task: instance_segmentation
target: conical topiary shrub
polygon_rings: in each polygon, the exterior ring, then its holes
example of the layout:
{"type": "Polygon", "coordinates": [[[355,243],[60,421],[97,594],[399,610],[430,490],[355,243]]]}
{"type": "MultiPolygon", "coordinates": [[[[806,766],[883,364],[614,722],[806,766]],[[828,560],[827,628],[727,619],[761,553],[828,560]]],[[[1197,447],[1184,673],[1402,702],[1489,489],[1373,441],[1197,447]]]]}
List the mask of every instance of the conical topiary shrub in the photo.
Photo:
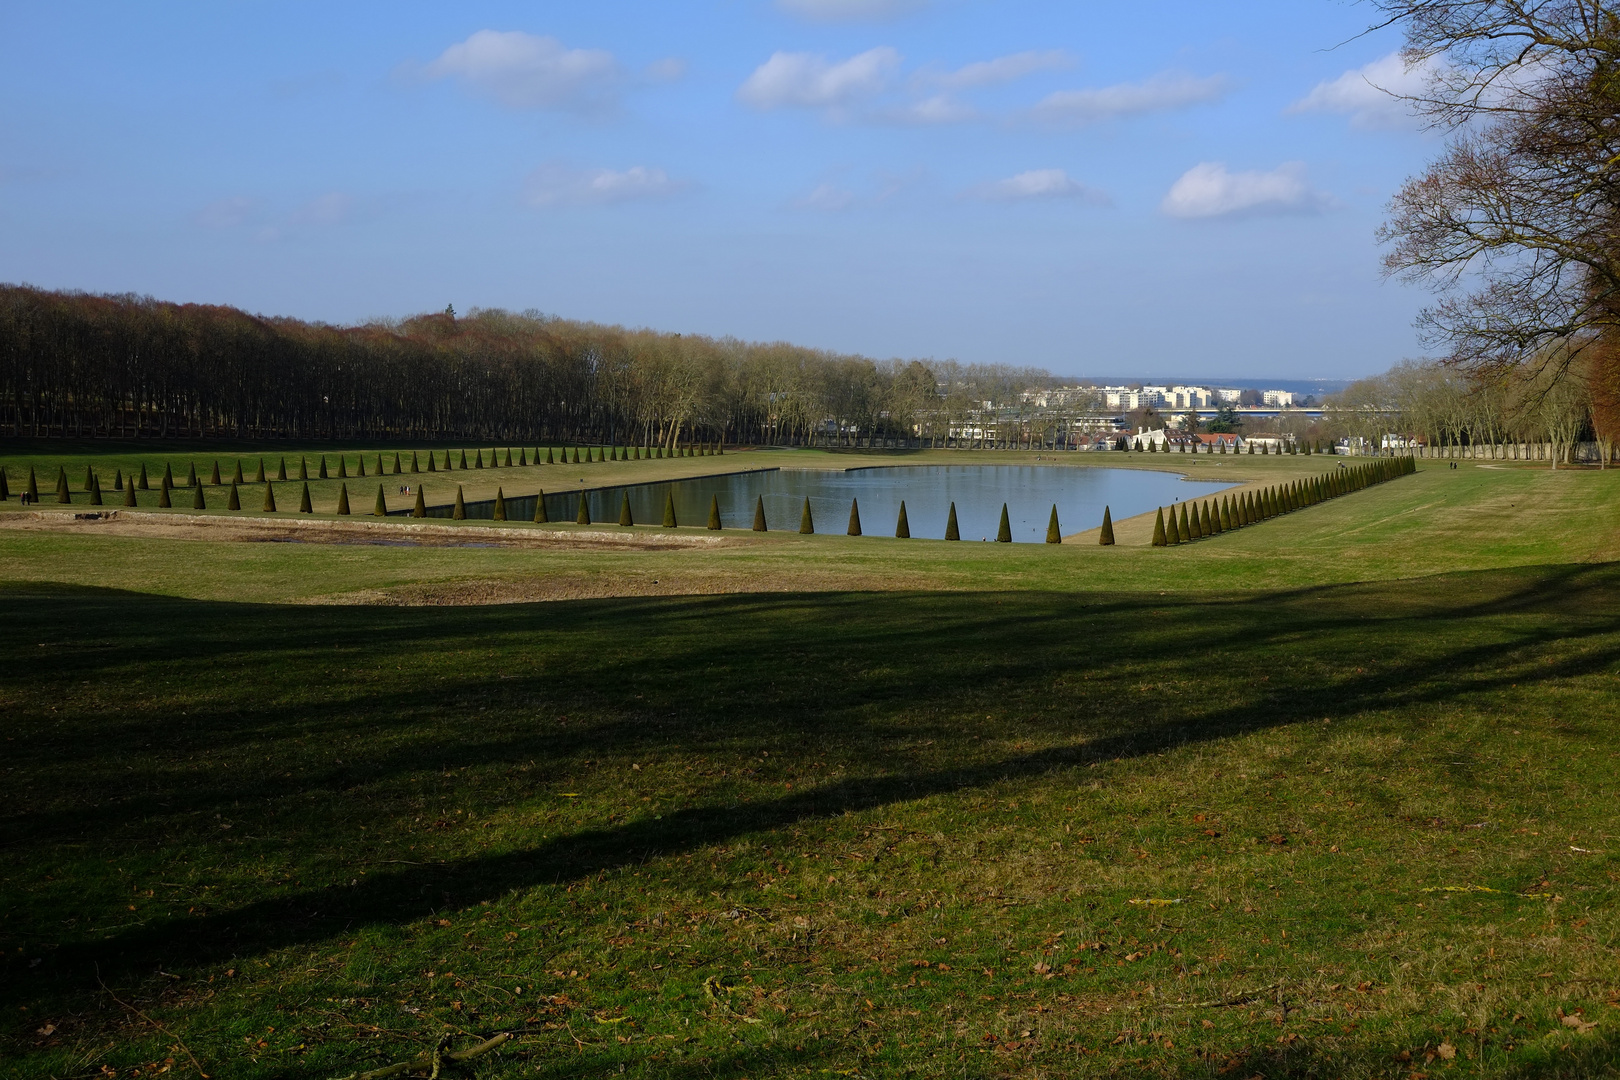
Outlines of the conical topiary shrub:
{"type": "Polygon", "coordinates": [[[537,492],[534,513],[532,519],[534,523],[548,523],[548,517],[545,502],[545,498],[543,490],[537,492]]]}
{"type": "Polygon", "coordinates": [[[1190,543],[1193,539],[1189,523],[1187,504],[1181,504],[1178,522],[1178,540],[1182,543],[1190,543]]]}
{"type": "Polygon", "coordinates": [[[313,511],[309,488],[307,480],[303,482],[299,508],[299,513],[312,513],[313,511]]]}
{"type": "Polygon", "coordinates": [[[1205,500],[1201,509],[1200,528],[1203,536],[1208,537],[1216,535],[1218,531],[1216,520],[1211,508],[1209,500],[1205,500]]]}
{"type": "Polygon", "coordinates": [[[529,464],[526,447],[521,448],[518,463],[518,467],[525,467],[529,464]]]}
{"type": "Polygon", "coordinates": [[[318,474],[319,479],[325,480],[329,478],[328,466],[326,458],[322,453],[319,463],[318,474]]]}
{"type": "Polygon", "coordinates": [[[0,466],[0,501],[8,501],[10,496],[7,472],[4,466],[0,466]]]}
{"type": "Polygon", "coordinates": [[[709,530],[719,531],[722,527],[721,515],[717,495],[712,495],[707,526],[709,530]]]}
{"type": "Polygon", "coordinates": [[[1046,544],[1060,544],[1062,539],[1056,507],[1053,503],[1046,536],[1046,544]]]}
{"type": "Polygon", "coordinates": [[[799,531],[802,534],[810,534],[814,533],[813,517],[809,500],[807,496],[804,501],[801,516],[801,521],[799,531]]]}
{"type": "Polygon", "coordinates": [[[307,482],[308,478],[307,460],[302,454],[299,461],[298,474],[298,480],[307,482]]]}
{"type": "Polygon", "coordinates": [[[70,504],[72,500],[64,467],[59,467],[59,478],[57,486],[57,502],[63,504],[70,504]]]}
{"type": "Polygon", "coordinates": [[[1012,538],[1007,504],[1004,503],[998,528],[996,543],[1012,543],[1012,538]]]}
{"type": "Polygon", "coordinates": [[[467,458],[465,449],[463,449],[461,453],[460,468],[465,471],[468,467],[467,458]]]}
{"type": "Polygon", "coordinates": [[[421,472],[420,468],[419,459],[417,453],[413,450],[412,464],[410,468],[411,473],[415,474],[421,472]]]}
{"type": "Polygon", "coordinates": [[[584,492],[580,492],[578,506],[576,517],[576,523],[582,525],[588,525],[592,523],[587,498],[584,492]]]}
{"type": "Polygon", "coordinates": [[[124,506],[129,507],[133,507],[137,506],[136,489],[133,478],[125,487],[124,506]]]}
{"type": "Polygon", "coordinates": [[[278,481],[288,481],[288,476],[285,458],[284,456],[279,459],[279,468],[277,478],[278,481]]]}
{"type": "Polygon", "coordinates": [[[219,463],[216,459],[213,463],[210,481],[210,486],[222,486],[222,478],[219,463]]]}
{"type": "Polygon", "coordinates": [[[1168,543],[1164,520],[1163,508],[1160,507],[1157,514],[1151,544],[1156,547],[1166,547],[1168,543]]]}
{"type": "Polygon", "coordinates": [[[142,463],[139,477],[138,486],[140,490],[149,490],[150,486],[146,466],[142,463]]]}
{"type": "Polygon", "coordinates": [[[493,520],[498,521],[506,521],[506,509],[503,489],[499,486],[497,492],[493,510],[493,520]]]}
{"type": "MultiPolygon", "coordinates": [[[[39,493],[36,473],[34,467],[30,466],[26,492],[30,502],[35,503],[39,502],[39,493]]],[[[133,491],[133,483],[131,486],[133,491]]]]}
{"type": "Polygon", "coordinates": [[[676,510],[673,498],[672,488],[666,495],[666,501],[663,513],[662,526],[666,528],[677,528],[678,524],[676,514],[676,510]]]}
{"type": "Polygon", "coordinates": [[[166,462],[164,475],[161,480],[161,486],[172,489],[175,485],[172,470],[172,466],[166,462]]]}
{"type": "MultiPolygon", "coordinates": [[[[99,477],[93,476],[90,493],[90,505],[98,506],[103,504],[102,493],[101,487],[99,481],[99,477]]],[[[197,489],[200,493],[202,487],[199,485],[197,489]]]]}
{"type": "Polygon", "coordinates": [[[379,484],[376,501],[373,512],[374,516],[382,518],[387,516],[387,507],[383,484],[379,484]]]}
{"type": "Polygon", "coordinates": [[[944,539],[948,541],[959,541],[960,537],[956,510],[953,500],[949,506],[945,535],[944,539]]]}
{"type": "Polygon", "coordinates": [[[240,498],[238,485],[233,481],[230,487],[230,491],[228,499],[227,508],[232,511],[239,511],[241,508],[240,498]]]}
{"type": "Polygon", "coordinates": [[[395,460],[393,470],[394,475],[401,475],[403,472],[401,452],[396,452],[395,460]]]}
{"type": "MultiPolygon", "coordinates": [[[[9,494],[4,467],[0,467],[0,499],[9,499],[9,494]]],[[[121,469],[115,469],[115,477],[114,486],[115,490],[122,491],[125,487],[121,469]]]]}
{"type": "Polygon", "coordinates": [[[424,519],[428,516],[425,503],[425,492],[422,486],[418,485],[412,514],[413,518],[424,519]]]}
{"type": "MultiPolygon", "coordinates": [[[[512,467],[513,463],[509,448],[507,448],[505,453],[504,464],[505,467],[512,467]]],[[[493,458],[493,451],[492,456],[493,458]]]]}
{"type": "Polygon", "coordinates": [[[347,516],[351,514],[349,499],[346,482],[340,485],[340,494],[336,510],[337,515],[347,516]]]}
{"type": "Polygon", "coordinates": [[[909,539],[910,535],[909,524],[905,502],[902,500],[898,514],[896,530],[895,534],[896,538],[909,539]]]}
{"type": "Polygon", "coordinates": [[[848,524],[847,535],[854,536],[861,536],[862,534],[858,508],[858,500],[852,498],[852,504],[848,524]]]}
{"type": "Polygon", "coordinates": [[[621,505],[619,520],[620,527],[633,527],[634,523],[632,510],[629,498],[627,492],[622,492],[621,505]]]}
{"type": "Polygon", "coordinates": [[[356,478],[365,478],[367,474],[365,462],[363,453],[357,456],[357,465],[356,478]]]}
{"type": "Polygon", "coordinates": [[[188,463],[188,475],[185,487],[195,487],[198,483],[198,479],[194,463],[188,463]]]}
{"type": "Polygon", "coordinates": [[[764,532],[768,531],[762,495],[757,497],[756,509],[753,522],[753,531],[760,532],[764,532]]]}
{"type": "Polygon", "coordinates": [[[88,493],[93,489],[95,481],[95,476],[93,467],[87,466],[86,472],[82,487],[82,490],[88,493]]]}
{"type": "Polygon", "coordinates": [[[545,464],[550,465],[554,464],[553,448],[547,447],[546,460],[545,464]]]}
{"type": "Polygon", "coordinates": [[[458,485],[452,512],[452,520],[466,520],[466,513],[462,487],[458,485]]]}
{"type": "Polygon", "coordinates": [[[1100,532],[1099,542],[1100,546],[1112,546],[1116,544],[1111,516],[1111,508],[1105,505],[1105,511],[1100,532]]]}
{"type": "Polygon", "coordinates": [[[203,510],[207,508],[206,505],[203,485],[199,484],[193,488],[193,495],[192,508],[195,510],[203,510]]]}
{"type": "Polygon", "coordinates": [[[430,450],[427,454],[427,462],[426,471],[430,473],[438,472],[436,461],[436,453],[430,450]]]}
{"type": "Polygon", "coordinates": [[[237,459],[234,466],[234,470],[231,482],[236,485],[244,484],[245,482],[241,461],[237,459]]]}
{"type": "Polygon", "coordinates": [[[273,483],[267,481],[265,487],[265,496],[263,506],[263,512],[273,513],[277,511],[277,507],[274,495],[273,487],[273,483]]]}

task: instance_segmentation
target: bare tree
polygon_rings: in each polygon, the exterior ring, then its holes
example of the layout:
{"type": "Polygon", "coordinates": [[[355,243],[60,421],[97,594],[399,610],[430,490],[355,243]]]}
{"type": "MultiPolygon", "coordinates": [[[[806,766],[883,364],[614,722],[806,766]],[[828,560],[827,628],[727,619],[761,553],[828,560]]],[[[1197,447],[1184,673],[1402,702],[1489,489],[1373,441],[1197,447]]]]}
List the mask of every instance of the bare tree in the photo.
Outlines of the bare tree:
{"type": "Polygon", "coordinates": [[[1384,266],[1390,274],[1425,280],[1440,296],[1418,322],[1425,340],[1446,362],[1479,373],[1550,366],[1551,380],[1532,379],[1532,385],[1550,390],[1594,342],[1620,333],[1620,16],[1611,0],[1373,0],[1391,23],[1406,29],[1406,65],[1430,72],[1425,92],[1407,98],[1412,107],[1452,137],[1425,173],[1408,181],[1394,198],[1381,237],[1389,246],[1384,266]]]}

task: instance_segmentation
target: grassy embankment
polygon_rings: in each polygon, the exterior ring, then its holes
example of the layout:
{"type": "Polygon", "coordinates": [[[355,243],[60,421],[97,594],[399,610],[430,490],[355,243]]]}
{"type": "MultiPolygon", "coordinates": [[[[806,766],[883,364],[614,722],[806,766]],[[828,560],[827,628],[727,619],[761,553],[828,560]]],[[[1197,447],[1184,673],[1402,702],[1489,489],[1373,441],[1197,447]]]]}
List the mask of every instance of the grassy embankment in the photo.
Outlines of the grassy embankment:
{"type": "Polygon", "coordinates": [[[11,796],[0,822],[1,1053],[17,1076],[147,1075],[151,1065],[220,1076],[336,1076],[417,1052],[443,1033],[525,1032],[475,1069],[482,1076],[1030,1075],[1299,1076],[1593,1076],[1620,1063],[1614,722],[1620,631],[1617,474],[1437,468],[1218,539],[1174,549],[978,545],[773,535],[717,551],[601,552],[212,543],[0,531],[5,773],[11,796]],[[606,599],[535,605],[404,609],[287,603],[409,583],[677,572],[790,587],[794,574],[853,568],[874,579],[954,590],[606,599]]]}

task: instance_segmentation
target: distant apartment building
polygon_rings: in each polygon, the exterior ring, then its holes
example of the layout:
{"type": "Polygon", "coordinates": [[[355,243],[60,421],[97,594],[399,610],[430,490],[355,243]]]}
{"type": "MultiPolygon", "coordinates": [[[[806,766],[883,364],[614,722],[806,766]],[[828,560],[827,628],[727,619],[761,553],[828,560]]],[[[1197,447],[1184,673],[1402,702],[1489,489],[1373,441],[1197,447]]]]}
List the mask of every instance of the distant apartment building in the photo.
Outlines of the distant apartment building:
{"type": "Polygon", "coordinates": [[[1239,403],[1242,395],[1242,391],[1238,389],[1224,388],[1219,388],[1214,391],[1217,401],[1222,404],[1230,404],[1235,405],[1239,403]]]}
{"type": "Polygon", "coordinates": [[[1107,407],[1126,411],[1147,407],[1154,407],[1160,404],[1161,399],[1160,388],[1142,387],[1141,388],[1120,387],[1104,387],[1104,397],[1107,407]]]}
{"type": "Polygon", "coordinates": [[[1292,392],[1280,390],[1265,390],[1262,395],[1263,405],[1279,407],[1291,407],[1295,405],[1296,395],[1292,392]]]}
{"type": "Polygon", "coordinates": [[[1207,388],[1191,386],[1176,386],[1167,389],[1164,394],[1164,404],[1169,407],[1179,409],[1199,409],[1213,407],[1216,400],[1215,392],[1207,388]]]}

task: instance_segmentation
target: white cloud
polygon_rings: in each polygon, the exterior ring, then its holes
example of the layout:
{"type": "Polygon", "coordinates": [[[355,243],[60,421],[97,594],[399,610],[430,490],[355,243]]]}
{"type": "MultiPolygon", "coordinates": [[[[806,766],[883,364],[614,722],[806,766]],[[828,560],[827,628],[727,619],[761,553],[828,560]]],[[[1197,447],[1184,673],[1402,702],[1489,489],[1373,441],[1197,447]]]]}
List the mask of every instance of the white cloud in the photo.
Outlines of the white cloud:
{"type": "Polygon", "coordinates": [[[1198,77],[1183,73],[1165,72],[1139,83],[1123,83],[1101,88],[1061,91],[1050,94],[1035,106],[1033,112],[1040,119],[1062,123],[1081,124],[1175,109],[1218,100],[1229,92],[1231,84],[1225,75],[1198,77]]]}
{"type": "Polygon", "coordinates": [[[833,108],[882,93],[892,85],[894,73],[901,63],[901,55],[891,47],[877,47],[838,63],[831,63],[825,57],[807,53],[778,52],[753,72],[736,93],[740,100],[760,110],[792,106],[818,108],[833,108]]]}
{"type": "Polygon", "coordinates": [[[621,68],[611,53],[602,50],[568,49],[555,38],[512,31],[479,30],[463,42],[451,46],[422,70],[429,78],[458,78],[504,105],[518,109],[561,108],[591,111],[611,104],[622,80],[621,68]]]}
{"type": "Polygon", "coordinates": [[[931,0],[777,0],[776,6],[782,11],[811,20],[827,22],[842,21],[869,21],[889,19],[919,11],[929,6],[931,0]]]}
{"type": "Polygon", "coordinates": [[[1063,169],[1049,168],[1027,171],[1014,176],[970,189],[969,194],[979,198],[997,201],[1013,201],[1063,199],[1074,199],[1095,203],[1107,203],[1109,199],[1106,193],[1073,180],[1063,169]]]}
{"type": "Polygon", "coordinates": [[[919,81],[937,84],[949,89],[964,89],[1011,82],[1041,71],[1071,67],[1073,62],[1068,54],[1060,50],[1023,52],[968,64],[952,72],[919,75],[919,81]]]}
{"type": "Polygon", "coordinates": [[[1359,68],[1347,71],[1335,79],[1321,82],[1303,98],[1289,106],[1288,113],[1322,112],[1348,115],[1352,127],[1367,129],[1413,128],[1422,126],[1423,121],[1413,115],[1408,104],[1401,97],[1421,94],[1438,61],[1434,61],[1408,68],[1397,51],[1359,68]]]}
{"type": "Polygon", "coordinates": [[[560,164],[549,164],[534,171],[527,180],[525,192],[527,201],[536,206],[607,204],[663,198],[680,192],[686,185],[671,178],[661,169],[636,166],[620,171],[610,169],[576,170],[560,164]]]}
{"type": "Polygon", "coordinates": [[[932,125],[964,122],[979,119],[981,115],[979,111],[944,94],[939,94],[918,100],[905,105],[881,110],[875,114],[877,119],[887,122],[899,124],[932,125]]]}
{"type": "Polygon", "coordinates": [[[1309,187],[1303,164],[1296,162],[1285,163],[1270,172],[1255,171],[1231,173],[1222,162],[1204,162],[1190,169],[1173,185],[1161,204],[1161,211],[1169,216],[1188,219],[1269,213],[1310,212],[1327,208],[1333,203],[1330,196],[1309,187]]]}
{"type": "Polygon", "coordinates": [[[850,209],[857,201],[857,195],[830,182],[820,184],[807,195],[794,204],[799,208],[830,212],[839,212],[850,209]]]}

